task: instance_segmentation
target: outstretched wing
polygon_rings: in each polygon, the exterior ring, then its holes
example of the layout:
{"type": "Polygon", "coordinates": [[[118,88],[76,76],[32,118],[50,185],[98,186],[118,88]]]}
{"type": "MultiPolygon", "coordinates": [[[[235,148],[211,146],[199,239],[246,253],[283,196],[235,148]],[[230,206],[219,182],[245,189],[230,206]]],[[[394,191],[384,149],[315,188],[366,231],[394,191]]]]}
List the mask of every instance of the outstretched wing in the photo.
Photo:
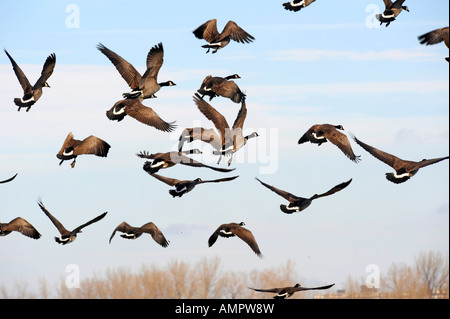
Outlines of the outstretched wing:
{"type": "Polygon", "coordinates": [[[148,174],[150,175],[161,181],[170,186],[174,186],[180,182],[178,179],[175,179],[159,175],[159,174],[154,173],[152,174],[148,174]]]}
{"type": "Polygon", "coordinates": [[[91,220],[84,224],[79,226],[72,231],[72,232],[76,233],[77,232],[83,228],[84,228],[96,222],[97,222],[106,216],[107,212],[104,213],[91,220]]]}
{"type": "Polygon", "coordinates": [[[263,292],[278,293],[284,289],[285,288],[274,288],[264,289],[260,289],[248,287],[248,288],[258,292],[263,292]]]}
{"type": "Polygon", "coordinates": [[[311,196],[311,200],[316,199],[322,197],[328,196],[340,191],[348,186],[352,181],[352,179],[349,180],[349,181],[342,183],[334,187],[328,191],[322,194],[318,195],[317,194],[312,197],[311,196]]]}
{"type": "Polygon", "coordinates": [[[257,178],[256,178],[262,185],[266,187],[280,196],[284,198],[290,202],[293,202],[299,199],[301,199],[300,198],[290,193],[279,189],[275,187],[270,185],[263,182],[257,178]]]}
{"type": "Polygon", "coordinates": [[[0,180],[0,184],[3,183],[11,182],[11,181],[15,179],[15,178],[18,174],[17,172],[15,175],[8,179],[1,181],[0,180]]]}
{"type": "Polygon", "coordinates": [[[41,235],[33,226],[33,225],[23,218],[19,217],[17,217],[8,223],[8,225],[2,230],[7,231],[17,231],[28,237],[35,239],[40,239],[41,235]]]}
{"type": "Polygon", "coordinates": [[[33,89],[37,89],[43,87],[48,78],[52,75],[56,62],[56,57],[55,53],[53,53],[49,56],[48,56],[44,64],[43,69],[41,73],[41,75],[33,87],[33,89]]]}
{"type": "Polygon", "coordinates": [[[169,245],[169,243],[166,239],[163,234],[160,230],[154,223],[150,222],[144,225],[139,229],[146,233],[150,234],[155,241],[156,242],[160,245],[165,248],[169,245]]]}
{"type": "Polygon", "coordinates": [[[356,143],[359,145],[373,156],[379,160],[392,167],[393,167],[394,163],[399,160],[402,161],[401,159],[391,154],[382,151],[363,142],[358,139],[353,135],[354,136],[352,136],[356,143]]]}
{"type": "Polygon", "coordinates": [[[330,130],[326,130],[323,132],[323,136],[333,144],[339,148],[346,156],[352,160],[352,161],[357,162],[360,160],[360,157],[355,155],[352,148],[350,143],[346,135],[334,129],[330,130]]]}
{"type": "Polygon", "coordinates": [[[102,157],[106,157],[109,151],[110,147],[110,145],[106,142],[97,137],[91,135],[85,139],[78,145],[74,148],[74,155],[89,154],[93,154],[102,157]]]}
{"type": "Polygon", "coordinates": [[[114,236],[117,231],[126,233],[132,228],[129,224],[124,221],[115,228],[110,237],[109,242],[110,243],[114,236]]]}
{"type": "Polygon", "coordinates": [[[211,19],[203,24],[195,30],[193,32],[196,38],[205,40],[208,42],[218,41],[219,34],[217,28],[217,20],[215,19],[211,19]]]}
{"type": "Polygon", "coordinates": [[[323,290],[328,289],[334,286],[336,284],[332,284],[330,285],[315,287],[301,287],[303,286],[295,287],[294,289],[295,291],[299,291],[316,290],[323,290]]]}
{"type": "Polygon", "coordinates": [[[240,43],[248,43],[252,42],[255,38],[240,27],[233,21],[230,20],[226,25],[222,32],[220,36],[222,39],[229,35],[232,40],[233,40],[240,43]]]}
{"type": "Polygon", "coordinates": [[[116,68],[120,74],[130,87],[132,89],[138,89],[141,78],[141,74],[134,68],[134,66],[120,56],[103,45],[103,44],[99,43],[96,48],[101,51],[113,64],[116,68]]]}
{"type": "Polygon", "coordinates": [[[29,81],[26,76],[18,65],[8,52],[7,52],[5,48],[4,50],[6,54],[10,60],[17,78],[25,94],[31,92],[32,88],[32,87],[29,81]]]}
{"type": "Polygon", "coordinates": [[[201,98],[199,94],[195,93],[194,100],[198,108],[206,118],[212,121],[222,137],[223,140],[226,135],[226,129],[230,127],[229,126],[224,116],[213,107],[207,102],[203,99],[201,98]]]}
{"type": "Polygon", "coordinates": [[[41,199],[38,199],[38,204],[41,209],[47,216],[52,222],[58,230],[61,235],[62,235],[69,232],[65,229],[65,227],[48,211],[42,202],[41,199]]]}
{"type": "Polygon", "coordinates": [[[238,228],[234,228],[231,230],[235,235],[248,244],[258,257],[262,257],[262,254],[259,248],[255,238],[251,231],[243,227],[236,227],[238,228]]]}
{"type": "Polygon", "coordinates": [[[236,176],[232,177],[224,178],[212,180],[207,180],[198,182],[198,184],[209,183],[214,183],[230,181],[235,179],[239,177],[240,176],[236,176]]]}
{"type": "Polygon", "coordinates": [[[152,126],[161,131],[165,132],[169,132],[173,131],[176,127],[173,122],[169,123],[160,118],[156,112],[151,108],[143,105],[139,99],[126,99],[121,102],[126,105],[125,110],[126,114],[132,117],[142,123],[147,125],[152,126]]]}

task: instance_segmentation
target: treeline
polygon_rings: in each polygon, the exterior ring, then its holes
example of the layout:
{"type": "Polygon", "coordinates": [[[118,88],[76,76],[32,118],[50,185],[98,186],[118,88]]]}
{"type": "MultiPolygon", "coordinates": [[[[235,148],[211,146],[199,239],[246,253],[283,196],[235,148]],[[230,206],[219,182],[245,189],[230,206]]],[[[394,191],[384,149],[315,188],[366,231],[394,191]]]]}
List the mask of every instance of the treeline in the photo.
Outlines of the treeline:
{"type": "MultiPolygon", "coordinates": [[[[38,292],[31,292],[27,290],[26,285],[17,284],[13,292],[2,286],[0,288],[0,294],[1,298],[78,299],[254,299],[272,298],[274,294],[254,292],[247,287],[267,288],[291,286],[300,281],[293,262],[289,261],[283,266],[262,270],[255,270],[248,272],[222,271],[219,257],[212,259],[204,259],[192,265],[175,260],[162,267],[154,265],[147,265],[134,272],[125,269],[107,270],[102,274],[81,280],[79,284],[80,288],[69,288],[63,279],[51,288],[44,279],[40,280],[38,292]]],[[[449,271],[448,254],[445,258],[438,252],[423,252],[416,257],[413,265],[397,264],[392,264],[386,274],[380,274],[380,288],[366,288],[366,278],[355,279],[350,276],[346,282],[340,285],[342,289],[333,288],[323,292],[312,292],[308,291],[297,293],[292,298],[341,298],[345,299],[364,298],[404,298],[409,299],[432,298],[449,298],[449,271]]]]}

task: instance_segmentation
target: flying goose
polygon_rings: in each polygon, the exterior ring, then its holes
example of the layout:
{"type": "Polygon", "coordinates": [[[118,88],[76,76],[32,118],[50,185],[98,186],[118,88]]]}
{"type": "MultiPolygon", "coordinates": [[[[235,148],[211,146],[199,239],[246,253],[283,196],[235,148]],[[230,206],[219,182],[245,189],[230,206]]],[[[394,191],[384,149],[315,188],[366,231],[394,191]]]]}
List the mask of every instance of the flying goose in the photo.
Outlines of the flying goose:
{"type": "Polygon", "coordinates": [[[117,231],[122,232],[121,237],[127,239],[136,239],[140,237],[144,233],[150,234],[156,243],[160,245],[165,248],[168,247],[169,243],[166,239],[163,234],[160,230],[154,223],[150,222],[145,224],[140,227],[134,227],[130,225],[124,221],[115,228],[109,240],[109,244],[117,231]]]}
{"type": "Polygon", "coordinates": [[[407,181],[419,171],[419,169],[439,162],[450,158],[448,157],[450,156],[438,158],[432,159],[424,159],[419,162],[403,160],[393,155],[389,154],[369,145],[364,143],[358,139],[353,135],[355,142],[377,159],[392,167],[396,171],[393,173],[386,173],[386,178],[390,181],[396,184],[399,184],[407,181]]]}
{"type": "Polygon", "coordinates": [[[376,17],[379,22],[380,20],[380,25],[381,25],[386,22],[386,27],[388,27],[392,21],[396,20],[397,16],[404,10],[408,12],[409,12],[409,8],[407,6],[403,6],[404,1],[406,0],[395,0],[397,1],[393,2],[390,0],[383,0],[385,5],[385,9],[383,13],[381,14],[377,14],[376,17]]]}
{"type": "MultiPolygon", "coordinates": [[[[214,129],[205,129],[201,127],[195,128],[185,128],[181,134],[179,138],[178,149],[181,153],[185,142],[191,143],[196,140],[200,140],[211,145],[216,151],[220,151],[222,148],[222,140],[217,134],[214,129]]],[[[218,163],[220,163],[220,159],[219,161],[218,163]]]]}
{"type": "Polygon", "coordinates": [[[317,124],[308,129],[308,131],[299,139],[298,144],[302,144],[308,142],[320,145],[329,141],[333,144],[337,146],[347,157],[356,163],[360,162],[360,156],[356,156],[353,151],[350,143],[346,135],[340,132],[339,130],[344,130],[343,126],[341,125],[321,124],[317,124]]]}
{"type": "Polygon", "coordinates": [[[67,160],[74,159],[70,166],[73,168],[75,167],[76,161],[77,156],[85,154],[90,154],[95,155],[101,157],[107,157],[110,147],[110,145],[106,142],[97,137],[91,135],[83,140],[75,140],[72,132],[70,132],[66,138],[61,149],[56,156],[61,160],[59,164],[60,165],[67,160]]]}
{"type": "Polygon", "coordinates": [[[218,50],[223,48],[228,45],[231,40],[241,43],[248,43],[252,42],[255,38],[240,27],[233,21],[230,20],[226,25],[221,34],[219,34],[217,27],[217,19],[211,19],[203,24],[195,30],[193,32],[196,38],[205,40],[210,43],[201,47],[203,48],[207,48],[207,54],[211,49],[215,50],[211,53],[215,54],[218,50]]]}
{"type": "Polygon", "coordinates": [[[17,172],[15,175],[8,179],[1,181],[0,180],[0,184],[2,183],[6,183],[10,182],[15,179],[18,174],[17,172]]]}
{"type": "Polygon", "coordinates": [[[42,87],[50,87],[47,82],[48,78],[52,75],[56,62],[56,55],[53,53],[47,57],[42,70],[41,75],[35,84],[32,86],[26,76],[8,52],[4,49],[5,52],[11,62],[15,73],[23,90],[24,94],[22,98],[14,98],[14,102],[18,107],[18,111],[20,111],[22,107],[28,112],[32,106],[38,101],[42,94],[42,87]]]}
{"type": "Polygon", "coordinates": [[[100,220],[106,216],[107,212],[100,215],[86,223],[78,227],[71,231],[67,230],[46,208],[39,198],[38,204],[41,209],[47,216],[58,230],[61,236],[59,237],[54,237],[56,242],[63,245],[69,244],[75,240],[77,236],[77,234],[82,232],[81,230],[86,227],[100,220]]]}
{"type": "Polygon", "coordinates": [[[291,214],[299,212],[304,210],[311,205],[312,201],[319,198],[331,195],[342,190],[348,186],[352,181],[352,179],[346,182],[340,184],[334,187],[328,191],[322,194],[316,194],[309,198],[305,198],[299,197],[270,185],[267,184],[256,178],[261,184],[287,200],[289,201],[289,205],[280,205],[281,211],[287,214],[291,214]]]}
{"type": "MultiPolygon", "coordinates": [[[[450,43],[449,42],[449,27],[443,27],[445,28],[440,28],[429,32],[418,37],[418,41],[419,40],[421,44],[432,45],[437,44],[442,42],[449,48],[450,43]]],[[[450,62],[450,58],[448,57],[445,59],[449,62],[450,62]]]]}
{"type": "Polygon", "coordinates": [[[142,104],[142,98],[137,98],[135,99],[126,99],[116,102],[112,108],[106,112],[106,116],[113,121],[115,120],[119,122],[127,115],[132,117],[142,123],[153,127],[164,132],[171,132],[176,128],[175,121],[168,123],[161,119],[158,115],[153,109],[142,104]]]}
{"type": "Polygon", "coordinates": [[[181,197],[185,194],[191,191],[198,185],[206,183],[216,183],[230,181],[235,179],[240,176],[230,177],[226,178],[211,180],[203,180],[200,178],[193,180],[180,180],[163,176],[154,173],[152,174],[148,174],[163,182],[170,186],[174,186],[176,188],[168,191],[174,197],[181,197]]]}
{"type": "Polygon", "coordinates": [[[218,168],[207,165],[197,161],[185,155],[188,154],[202,154],[198,149],[194,149],[186,152],[174,152],[160,153],[150,154],[144,151],[136,154],[138,157],[152,160],[151,162],[149,161],[145,162],[143,169],[148,173],[152,174],[157,172],[161,169],[169,168],[177,164],[180,164],[195,167],[204,167],[209,168],[216,171],[223,172],[229,172],[235,169],[218,168]]]}
{"type": "Polygon", "coordinates": [[[207,76],[202,83],[200,88],[197,92],[202,95],[202,99],[206,95],[210,97],[210,102],[214,97],[221,96],[227,98],[231,100],[236,103],[241,103],[245,96],[245,95],[240,89],[234,81],[231,81],[231,79],[238,79],[241,77],[236,74],[225,77],[213,77],[210,75],[207,76]]]}
{"type": "Polygon", "coordinates": [[[23,218],[19,217],[12,219],[9,223],[1,223],[0,221],[0,236],[5,236],[9,234],[13,231],[17,231],[28,237],[35,239],[40,239],[41,235],[28,221],[23,218]]]}
{"type": "Polygon", "coordinates": [[[253,235],[251,231],[243,227],[246,224],[243,222],[239,223],[234,223],[224,224],[220,225],[214,233],[210,237],[208,241],[209,247],[213,246],[219,236],[226,238],[237,236],[238,237],[248,244],[258,257],[262,258],[263,256],[253,235]]]}
{"type": "Polygon", "coordinates": [[[292,0],[291,2],[283,3],[284,8],[287,10],[296,12],[301,10],[301,9],[306,7],[313,3],[316,0],[292,0]]]}
{"type": "Polygon", "coordinates": [[[243,136],[243,127],[247,114],[245,98],[242,101],[241,109],[240,110],[231,129],[230,128],[224,116],[196,93],[194,97],[194,101],[199,109],[207,119],[213,122],[221,137],[221,144],[222,146],[220,151],[213,151],[213,155],[231,155],[228,165],[231,165],[232,159],[232,155],[235,153],[245,145],[249,139],[259,136],[257,132],[254,132],[247,136],[243,136]]]}
{"type": "Polygon", "coordinates": [[[168,86],[172,86],[176,85],[173,81],[169,81],[158,83],[157,80],[158,74],[163,63],[164,52],[162,43],[160,43],[151,48],[147,56],[146,64],[147,68],[143,76],[134,68],[135,67],[120,56],[103,45],[100,42],[97,47],[113,64],[123,78],[128,84],[132,90],[132,92],[123,94],[124,97],[128,99],[132,99],[140,97],[144,99],[157,97],[154,94],[159,91],[161,87],[168,86]]]}
{"type": "Polygon", "coordinates": [[[276,293],[276,295],[272,298],[277,299],[285,299],[291,297],[295,293],[300,291],[315,290],[323,290],[328,289],[334,286],[335,284],[328,285],[324,286],[308,288],[309,287],[303,287],[298,282],[295,286],[291,287],[276,288],[266,289],[260,289],[252,288],[248,287],[248,288],[258,292],[265,292],[276,293]]]}

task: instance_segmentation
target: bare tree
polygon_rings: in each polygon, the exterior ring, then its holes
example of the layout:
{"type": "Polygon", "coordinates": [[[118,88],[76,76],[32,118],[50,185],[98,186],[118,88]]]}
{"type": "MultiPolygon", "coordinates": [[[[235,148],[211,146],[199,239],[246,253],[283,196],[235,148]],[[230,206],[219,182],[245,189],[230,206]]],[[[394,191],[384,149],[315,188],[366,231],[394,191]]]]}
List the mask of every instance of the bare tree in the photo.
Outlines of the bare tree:
{"type": "Polygon", "coordinates": [[[447,287],[448,291],[449,273],[449,262],[448,257],[444,260],[441,253],[433,251],[427,252],[421,252],[415,260],[415,268],[420,278],[423,282],[427,288],[426,293],[426,298],[432,298],[434,294],[439,294],[447,287]]]}

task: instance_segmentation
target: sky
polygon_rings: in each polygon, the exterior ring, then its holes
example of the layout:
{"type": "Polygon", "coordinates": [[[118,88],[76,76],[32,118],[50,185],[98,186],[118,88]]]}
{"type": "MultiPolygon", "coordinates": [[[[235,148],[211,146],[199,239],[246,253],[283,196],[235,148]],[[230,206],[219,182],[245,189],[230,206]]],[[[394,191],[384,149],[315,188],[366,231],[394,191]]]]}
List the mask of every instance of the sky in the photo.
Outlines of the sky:
{"type": "MultiPolygon", "coordinates": [[[[69,1],[41,0],[38,7],[33,1],[0,2],[0,43],[12,56],[33,83],[38,79],[47,55],[56,53],[56,67],[40,100],[28,112],[18,111],[12,100],[23,94],[6,54],[0,55],[0,181],[19,173],[14,181],[0,185],[0,222],[6,222],[20,216],[32,223],[43,236],[36,241],[16,233],[0,238],[0,285],[13,288],[18,281],[34,287],[41,277],[56,283],[70,275],[70,264],[78,267],[81,280],[119,267],[134,270],[146,264],[165,265],[174,260],[196,263],[203,258],[219,257],[224,271],[264,270],[294,262],[300,283],[307,285],[336,283],[336,289],[342,288],[347,278],[366,278],[369,274],[367,266],[374,265],[384,275],[392,263],[412,264],[421,251],[437,251],[449,256],[449,163],[445,161],[423,169],[405,184],[397,185],[385,180],[385,173],[393,171],[351,141],[355,153],[361,156],[361,163],[350,162],[334,145],[297,144],[298,139],[314,124],[343,125],[346,134],[353,133],[362,141],[404,159],[416,161],[449,155],[449,66],[444,57],[450,56],[446,45],[422,46],[417,39],[419,35],[448,25],[449,1],[434,0],[434,7],[419,1],[405,1],[411,12],[404,12],[387,28],[374,21],[374,15],[384,8],[381,0],[347,0],[344,7],[341,1],[319,0],[297,13],[284,10],[281,1],[193,1],[69,1]],[[176,150],[179,135],[184,128],[198,126],[213,128],[213,124],[202,115],[193,102],[193,95],[207,75],[226,76],[236,73],[242,77],[235,81],[246,94],[248,111],[243,134],[260,133],[236,154],[230,173],[181,166],[159,171],[161,175],[181,179],[211,179],[240,175],[236,180],[225,183],[201,185],[181,198],[172,198],[168,193],[169,187],[148,175],[142,168],[145,161],[134,154],[143,151],[155,153],[176,150]],[[144,102],[168,122],[176,121],[176,132],[164,133],[128,117],[119,123],[108,120],[104,113],[130,89],[112,64],[96,47],[99,42],[119,54],[143,73],[148,50],[162,41],[164,47],[164,63],[159,74],[159,81],[173,80],[177,86],[160,89],[157,99],[144,102]],[[211,18],[217,18],[219,31],[231,19],[256,38],[251,44],[232,43],[214,55],[205,53],[204,42],[195,38],[192,31],[211,18]],[[67,162],[60,166],[56,154],[70,131],[80,140],[92,134],[112,145],[107,157],[79,156],[73,170],[67,162]],[[257,182],[254,177],[299,196],[308,197],[351,179],[351,184],[341,192],[315,201],[305,211],[291,215],[282,214],[278,206],[287,202],[257,182]],[[243,221],[255,237],[264,256],[261,260],[239,239],[219,239],[213,247],[208,248],[207,239],[220,224],[243,221]],[[131,242],[117,236],[108,244],[112,232],[123,220],[136,227],[154,221],[170,242],[169,248],[159,247],[148,235],[131,242]],[[53,241],[58,231],[36,204],[39,197],[51,213],[68,228],[74,228],[104,212],[109,212],[103,220],[84,229],[75,242],[63,247],[53,241]]],[[[223,98],[216,98],[211,102],[232,124],[241,106],[223,98]]],[[[188,146],[204,151],[193,158],[211,165],[217,165],[210,146],[199,141],[188,146]]]]}

